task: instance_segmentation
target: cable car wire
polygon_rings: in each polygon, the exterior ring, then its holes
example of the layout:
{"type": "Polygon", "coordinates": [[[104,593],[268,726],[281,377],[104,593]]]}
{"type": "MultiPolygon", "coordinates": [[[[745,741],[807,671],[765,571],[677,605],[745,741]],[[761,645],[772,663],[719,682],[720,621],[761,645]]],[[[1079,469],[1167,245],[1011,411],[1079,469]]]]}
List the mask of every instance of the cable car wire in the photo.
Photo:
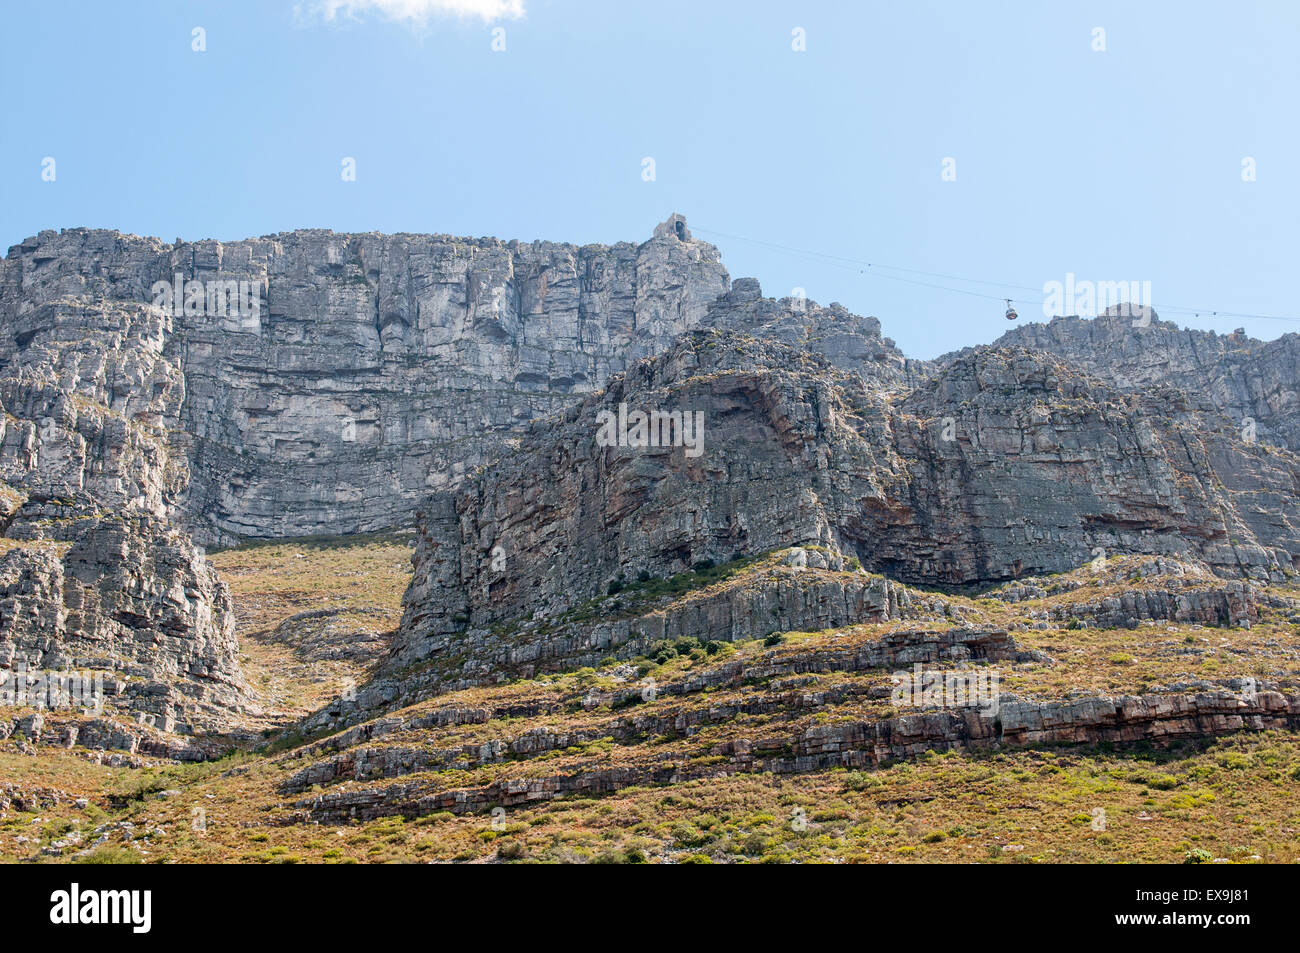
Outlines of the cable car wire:
{"type": "MultiPolygon", "coordinates": [[[[990,280],[922,270],[798,248],[773,242],[741,236],[692,225],[691,231],[749,243],[785,252],[822,260],[840,267],[859,266],[856,270],[865,276],[871,268],[870,276],[991,300],[1003,301],[1008,300],[1021,304],[1041,304],[1043,292],[1040,288],[990,280]],[[903,272],[909,274],[1035,293],[1033,298],[1015,297],[1007,299],[1005,295],[991,294],[888,274],[884,270],[903,272]]],[[[1154,309],[1160,314],[1179,314],[1197,317],[1238,318],[1300,323],[1300,317],[1248,313],[1170,304],[1154,309]]]]}

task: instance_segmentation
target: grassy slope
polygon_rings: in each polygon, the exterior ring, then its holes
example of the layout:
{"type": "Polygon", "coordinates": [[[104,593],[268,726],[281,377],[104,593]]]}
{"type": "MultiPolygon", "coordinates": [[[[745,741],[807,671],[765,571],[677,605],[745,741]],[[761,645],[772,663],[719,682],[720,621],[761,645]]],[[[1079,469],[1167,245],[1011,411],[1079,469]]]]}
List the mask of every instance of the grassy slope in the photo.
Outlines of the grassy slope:
{"type": "Polygon", "coordinates": [[[341,610],[329,623],[343,633],[357,630],[390,634],[400,622],[402,595],[411,577],[411,534],[389,533],[353,537],[346,541],[311,539],[258,543],[212,554],[211,560],[231,589],[236,608],[242,663],[251,685],[259,691],[268,713],[255,727],[282,727],[338,694],[346,680],[363,681],[369,667],[352,661],[309,658],[292,639],[276,639],[275,627],[297,613],[326,609],[341,610]]]}
{"type": "MultiPolygon", "coordinates": [[[[397,817],[338,827],[305,823],[291,803],[311,795],[279,795],[278,785],[320,756],[302,748],[265,756],[243,753],[209,764],[126,768],[93,763],[75,749],[20,749],[17,738],[0,742],[0,781],[36,798],[36,810],[0,812],[0,860],[61,860],[108,832],[93,856],[153,861],[312,862],[532,859],[689,861],[1179,861],[1192,850],[1227,859],[1290,863],[1300,857],[1300,734],[1232,736],[1167,750],[1072,748],[933,755],[864,772],[832,771],[787,777],[760,774],[628,788],[600,797],[572,797],[492,815],[397,817]],[[39,851],[75,831],[83,838],[58,858],[39,851]],[[1105,830],[1093,830],[1097,809],[1105,810],[1105,830]]],[[[502,777],[544,776],[649,761],[706,763],[714,746],[727,740],[797,730],[823,720],[888,716],[887,672],[831,673],[801,677],[796,684],[755,683],[636,704],[634,715],[682,712],[795,697],[792,693],[845,689],[842,702],[817,708],[791,706],[708,724],[689,736],[614,739],[608,734],[629,712],[604,703],[585,709],[582,698],[630,683],[612,666],[441,696],[397,714],[407,715],[450,705],[495,708],[528,703],[540,714],[402,734],[400,744],[444,750],[538,730],[586,732],[590,740],[543,754],[402,777],[437,788],[475,787],[502,777]]],[[[378,537],[338,542],[291,541],[232,550],[213,556],[235,595],[248,674],[279,710],[266,724],[283,723],[337,691],[337,679],[365,676],[365,665],[354,661],[308,662],[292,639],[271,641],[275,625],[299,611],[335,607],[393,627],[410,569],[405,537],[378,537]]],[[[1003,690],[1055,699],[1074,691],[1131,692],[1190,679],[1252,675],[1294,683],[1300,676],[1300,641],[1284,610],[1270,610],[1250,631],[1162,625],[1129,630],[1051,628],[1016,632],[1023,647],[1046,650],[1056,661],[1006,669],[1003,690]]],[[[752,642],[640,661],[633,679],[651,676],[660,684],[723,664],[879,637],[894,624],[790,635],[779,646],[752,642]]],[[[947,597],[987,624],[1014,624],[1041,604],[947,597]]],[[[1134,585],[1088,579],[1083,599],[1134,585]]],[[[348,790],[392,781],[337,781],[348,790]]],[[[763,561],[745,571],[767,571],[763,561]]]]}

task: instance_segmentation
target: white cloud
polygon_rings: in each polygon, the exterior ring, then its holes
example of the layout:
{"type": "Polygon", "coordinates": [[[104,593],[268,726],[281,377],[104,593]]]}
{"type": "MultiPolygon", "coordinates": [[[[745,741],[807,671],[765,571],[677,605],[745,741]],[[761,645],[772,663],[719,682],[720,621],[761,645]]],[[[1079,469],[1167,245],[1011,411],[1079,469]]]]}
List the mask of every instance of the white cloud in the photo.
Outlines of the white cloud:
{"type": "Polygon", "coordinates": [[[517,19],[524,16],[524,0],[314,0],[296,8],[299,13],[304,9],[328,22],[341,18],[357,18],[362,14],[374,12],[390,20],[407,21],[415,25],[422,25],[432,18],[440,16],[455,16],[461,18],[479,18],[485,21],[504,19],[517,19]]]}

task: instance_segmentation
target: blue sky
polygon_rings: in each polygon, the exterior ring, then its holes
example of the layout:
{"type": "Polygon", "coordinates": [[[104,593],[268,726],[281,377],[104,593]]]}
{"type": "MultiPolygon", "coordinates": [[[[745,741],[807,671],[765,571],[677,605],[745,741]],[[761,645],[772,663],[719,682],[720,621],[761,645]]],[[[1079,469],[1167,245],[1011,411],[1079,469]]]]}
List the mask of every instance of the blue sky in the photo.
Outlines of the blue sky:
{"type": "Polygon", "coordinates": [[[333,18],[313,0],[243,0],[110,3],[43,0],[8,6],[0,39],[0,248],[50,227],[107,227],[163,237],[234,239],[296,228],[428,232],[584,242],[640,241],[673,210],[720,249],[733,277],[754,275],[771,296],[804,287],[811,298],[875,315],[906,352],[920,358],[992,339],[1006,329],[1000,297],[1013,296],[1024,320],[1042,319],[1042,285],[1051,280],[1150,281],[1156,311],[1185,325],[1271,338],[1300,328],[1293,276],[1300,253],[1299,3],[828,3],[530,0],[441,0],[467,9],[412,19],[394,15],[438,0],[337,0],[333,18]],[[1170,305],[1295,318],[1289,321],[1173,314],[1170,305]],[[341,181],[345,156],[356,158],[356,182],[341,181]],[[205,29],[206,52],[191,50],[194,27],[205,29]],[[505,51],[492,50],[493,27],[504,28],[505,51]],[[42,181],[44,158],[55,158],[55,181],[42,181]],[[943,181],[943,159],[955,159],[956,180],[943,181]],[[1245,157],[1255,161],[1256,181],[1241,179],[1245,157]],[[655,159],[655,181],[642,179],[644,157],[655,159]],[[792,50],[794,29],[803,29],[807,49],[792,50]],[[996,282],[976,285],[919,271],[996,282]],[[1097,27],[1104,29],[1105,51],[1093,50],[1097,27]]]}

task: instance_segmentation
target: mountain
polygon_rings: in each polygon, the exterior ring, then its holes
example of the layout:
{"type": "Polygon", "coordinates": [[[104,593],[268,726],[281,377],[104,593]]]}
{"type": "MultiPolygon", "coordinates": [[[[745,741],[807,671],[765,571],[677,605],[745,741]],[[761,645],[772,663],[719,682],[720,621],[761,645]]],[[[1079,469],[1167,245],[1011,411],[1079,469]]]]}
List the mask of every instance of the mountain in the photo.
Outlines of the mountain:
{"type": "Polygon", "coordinates": [[[1239,330],[1229,335],[1180,327],[1161,320],[1150,310],[1136,318],[1121,315],[1117,305],[1095,319],[1056,317],[1047,324],[1031,323],[1014,328],[996,341],[994,346],[1015,345],[1056,354],[1071,365],[1127,393],[1155,387],[1173,387],[1183,392],[1196,410],[1222,415],[1242,429],[1252,430],[1255,439],[1283,448],[1300,449],[1300,393],[1295,386],[1300,367],[1300,335],[1291,332],[1269,342],[1254,340],[1239,330]]]}
{"type": "Polygon", "coordinates": [[[1110,315],[1019,326],[994,343],[923,362],[906,359],[873,318],[795,298],[765,299],[755,279],[729,279],[715,247],[697,240],[676,214],[642,244],[588,245],[304,230],[237,242],[173,243],[90,229],[45,232],[12,248],[0,269],[0,472],[5,550],[0,557],[0,651],[11,665],[111,667],[113,706],[165,732],[237,727],[260,707],[240,668],[231,594],[198,547],[417,527],[417,546],[401,624],[357,701],[327,705],[309,724],[337,724],[402,698],[635,655],[670,634],[753,639],[775,627],[807,629],[906,616],[917,586],[968,590],[1133,554],[1171,558],[1230,579],[1285,583],[1300,559],[1296,336],[1265,343],[1110,315]],[[816,592],[764,582],[677,614],[590,619],[583,609],[628,587],[792,550],[849,575],[816,592]],[[664,439],[638,444],[638,412],[668,415],[664,439]]]}
{"type": "Polygon", "coordinates": [[[678,216],[640,245],[583,246],[410,235],[347,235],[308,230],[235,243],[173,243],[87,228],[43,233],[10,249],[0,271],[0,401],[7,412],[0,431],[0,520],[8,543],[0,568],[0,654],[36,668],[103,661],[123,673],[122,706],[167,729],[228,723],[247,702],[238,667],[228,595],[190,541],[226,546],[247,539],[354,533],[410,524],[418,502],[498,453],[534,418],[561,407],[697,322],[729,282],[714,247],[693,240],[678,216]]]}

